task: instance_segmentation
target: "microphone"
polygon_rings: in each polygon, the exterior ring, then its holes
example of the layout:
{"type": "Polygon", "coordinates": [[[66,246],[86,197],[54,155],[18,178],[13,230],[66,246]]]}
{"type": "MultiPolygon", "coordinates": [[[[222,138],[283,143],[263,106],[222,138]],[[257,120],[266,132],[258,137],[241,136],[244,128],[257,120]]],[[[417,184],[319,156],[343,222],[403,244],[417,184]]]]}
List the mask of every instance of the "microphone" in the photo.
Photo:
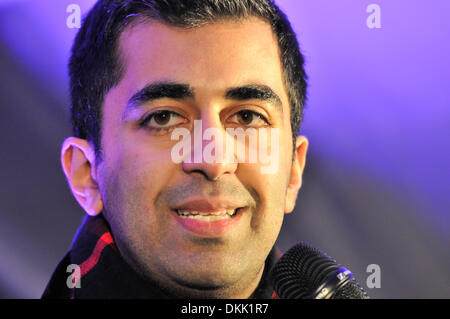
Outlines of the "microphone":
{"type": "Polygon", "coordinates": [[[351,272],[346,268],[338,264],[336,261],[320,250],[306,243],[302,242],[289,249],[275,265],[271,271],[269,277],[278,296],[282,299],[368,299],[369,297],[356,280],[351,272]]]}

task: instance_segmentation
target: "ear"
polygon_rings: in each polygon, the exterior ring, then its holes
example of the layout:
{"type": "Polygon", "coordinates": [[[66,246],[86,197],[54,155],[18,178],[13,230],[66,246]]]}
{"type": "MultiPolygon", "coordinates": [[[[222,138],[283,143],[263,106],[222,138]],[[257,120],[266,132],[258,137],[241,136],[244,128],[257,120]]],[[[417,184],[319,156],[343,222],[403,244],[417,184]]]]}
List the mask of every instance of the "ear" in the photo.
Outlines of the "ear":
{"type": "Polygon", "coordinates": [[[98,215],[103,209],[103,203],[97,181],[95,162],[95,152],[93,146],[86,140],[74,137],[68,137],[63,143],[61,153],[61,161],[63,169],[71,190],[74,196],[78,202],[87,213],[92,216],[98,215]]]}
{"type": "Polygon", "coordinates": [[[308,141],[306,137],[302,136],[298,136],[296,140],[296,144],[294,158],[292,165],[290,178],[286,195],[285,209],[285,213],[287,214],[293,211],[296,201],[299,189],[301,188],[302,182],[302,177],[305,165],[306,160],[306,156],[308,145],[308,141]]]}

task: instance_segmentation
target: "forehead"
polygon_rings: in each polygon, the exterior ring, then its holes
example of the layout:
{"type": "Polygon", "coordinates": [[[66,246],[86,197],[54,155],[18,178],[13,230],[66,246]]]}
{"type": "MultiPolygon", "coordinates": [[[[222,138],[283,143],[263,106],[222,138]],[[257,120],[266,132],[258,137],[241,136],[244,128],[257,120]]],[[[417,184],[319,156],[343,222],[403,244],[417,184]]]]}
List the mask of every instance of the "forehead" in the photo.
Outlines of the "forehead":
{"type": "Polygon", "coordinates": [[[277,38],[268,23],[258,18],[250,18],[238,21],[228,20],[216,22],[193,28],[181,28],[167,25],[154,21],[140,22],[129,27],[120,35],[119,50],[125,73],[121,84],[124,90],[128,91],[130,97],[133,93],[152,82],[170,81],[189,84],[195,91],[210,92],[218,92],[243,83],[259,83],[270,87],[281,97],[283,104],[287,104],[287,98],[284,85],[277,38]]]}

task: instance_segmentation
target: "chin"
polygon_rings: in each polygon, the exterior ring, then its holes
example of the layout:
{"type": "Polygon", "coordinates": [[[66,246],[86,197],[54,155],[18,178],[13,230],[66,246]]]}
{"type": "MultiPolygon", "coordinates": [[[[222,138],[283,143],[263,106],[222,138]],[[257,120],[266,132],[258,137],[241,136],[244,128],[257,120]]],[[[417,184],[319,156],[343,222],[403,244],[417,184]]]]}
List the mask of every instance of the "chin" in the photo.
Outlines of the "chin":
{"type": "Polygon", "coordinates": [[[180,273],[177,274],[177,280],[180,284],[184,286],[201,290],[212,290],[216,289],[225,288],[233,285],[241,279],[244,274],[242,271],[226,268],[228,269],[218,269],[211,265],[207,268],[203,267],[194,267],[193,269],[186,271],[186,269],[180,273]]]}

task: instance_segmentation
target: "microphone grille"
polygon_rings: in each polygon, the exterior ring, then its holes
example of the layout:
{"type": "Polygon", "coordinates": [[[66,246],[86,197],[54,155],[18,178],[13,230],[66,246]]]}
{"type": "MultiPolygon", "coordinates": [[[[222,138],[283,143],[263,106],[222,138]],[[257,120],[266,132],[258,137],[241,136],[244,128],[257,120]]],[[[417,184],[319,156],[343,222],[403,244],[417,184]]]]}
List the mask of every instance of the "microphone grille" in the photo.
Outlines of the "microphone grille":
{"type": "MultiPolygon", "coordinates": [[[[293,247],[284,254],[273,268],[270,274],[270,278],[275,290],[280,298],[285,299],[303,299],[314,298],[314,294],[319,286],[323,283],[332,275],[339,271],[341,267],[335,260],[322,251],[306,243],[302,242],[293,247]]],[[[339,289],[333,297],[334,299],[364,298],[368,297],[353,277],[349,282],[339,289]]]]}
{"type": "Polygon", "coordinates": [[[349,282],[336,292],[336,293],[333,297],[333,299],[369,299],[369,297],[362,287],[360,285],[355,279],[356,278],[352,278],[349,282]]]}

